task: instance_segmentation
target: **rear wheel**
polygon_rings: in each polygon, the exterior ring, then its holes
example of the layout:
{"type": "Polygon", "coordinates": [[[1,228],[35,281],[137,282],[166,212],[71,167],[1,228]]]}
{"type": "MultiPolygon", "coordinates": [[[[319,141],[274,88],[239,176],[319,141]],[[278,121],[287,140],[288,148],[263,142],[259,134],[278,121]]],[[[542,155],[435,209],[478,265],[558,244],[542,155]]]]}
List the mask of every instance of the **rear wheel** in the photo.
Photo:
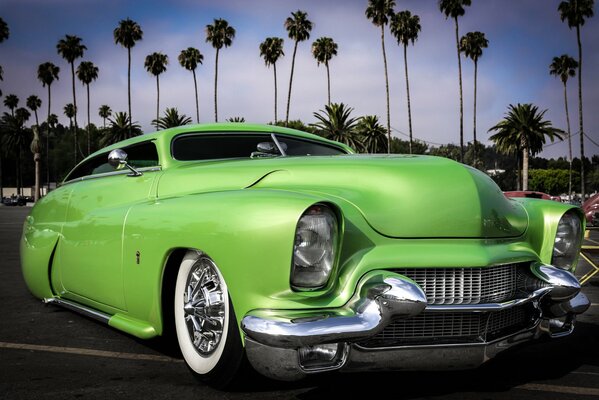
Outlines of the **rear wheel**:
{"type": "Polygon", "coordinates": [[[243,350],[235,315],[225,280],[215,262],[205,254],[195,251],[190,251],[183,257],[176,280],[174,299],[174,316],[177,339],[185,361],[190,369],[199,379],[216,387],[224,387],[232,381],[239,369],[243,355],[243,350]]]}

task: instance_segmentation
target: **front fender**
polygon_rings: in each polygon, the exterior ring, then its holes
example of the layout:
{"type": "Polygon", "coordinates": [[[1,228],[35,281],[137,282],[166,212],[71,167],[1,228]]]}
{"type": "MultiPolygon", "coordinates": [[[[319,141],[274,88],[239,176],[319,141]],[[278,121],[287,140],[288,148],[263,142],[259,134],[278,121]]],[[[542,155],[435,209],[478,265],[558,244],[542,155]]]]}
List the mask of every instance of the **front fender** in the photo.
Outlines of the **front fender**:
{"type": "Polygon", "coordinates": [[[237,316],[241,319],[250,309],[268,307],[273,301],[273,294],[291,292],[289,281],[290,268],[296,223],[305,209],[315,203],[324,200],[316,196],[280,190],[245,189],[241,190],[197,194],[174,198],[164,199],[133,207],[126,218],[123,233],[123,261],[124,289],[129,316],[150,322],[158,332],[162,332],[161,305],[162,277],[167,258],[174,249],[187,248],[200,250],[212,258],[218,266],[226,281],[237,316]]]}

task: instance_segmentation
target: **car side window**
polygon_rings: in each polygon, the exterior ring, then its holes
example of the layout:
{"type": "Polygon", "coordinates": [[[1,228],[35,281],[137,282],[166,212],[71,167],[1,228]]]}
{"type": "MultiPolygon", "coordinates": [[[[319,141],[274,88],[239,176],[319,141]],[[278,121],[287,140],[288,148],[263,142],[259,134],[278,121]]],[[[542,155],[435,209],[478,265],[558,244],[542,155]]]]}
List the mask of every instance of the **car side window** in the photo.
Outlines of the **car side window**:
{"type": "MultiPolygon", "coordinates": [[[[158,166],[159,162],[157,150],[153,141],[147,141],[122,148],[128,155],[127,161],[133,168],[141,168],[158,166]]],[[[87,176],[91,176],[116,171],[113,167],[109,165],[107,160],[109,152],[105,152],[94,157],[84,162],[71,171],[65,180],[65,182],[73,180],[87,176]]]]}

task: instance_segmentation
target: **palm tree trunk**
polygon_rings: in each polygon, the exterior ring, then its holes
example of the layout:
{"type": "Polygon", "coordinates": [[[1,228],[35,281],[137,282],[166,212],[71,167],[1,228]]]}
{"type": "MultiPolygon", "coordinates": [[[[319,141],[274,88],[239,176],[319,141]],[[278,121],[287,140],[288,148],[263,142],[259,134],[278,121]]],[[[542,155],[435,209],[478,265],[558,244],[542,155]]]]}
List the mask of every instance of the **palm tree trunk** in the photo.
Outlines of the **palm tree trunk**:
{"type": "Polygon", "coordinates": [[[520,191],[521,189],[522,178],[521,159],[520,154],[517,150],[516,152],[517,172],[517,181],[516,190],[520,191]]]}
{"type": "Polygon", "coordinates": [[[385,48],[384,33],[384,29],[385,25],[381,25],[381,40],[383,56],[384,64],[385,79],[386,89],[387,124],[388,142],[387,151],[390,155],[391,145],[391,138],[390,115],[390,108],[388,74],[386,54],[385,48]]]}
{"type": "Polygon", "coordinates": [[[330,76],[329,65],[327,61],[325,64],[327,72],[327,80],[328,98],[328,103],[329,107],[331,103],[331,98],[330,91],[331,93],[330,84],[330,76]]]}
{"type": "Polygon", "coordinates": [[[278,119],[277,114],[277,80],[276,67],[276,63],[273,63],[274,79],[274,121],[275,125],[278,119]]]}
{"type": "Polygon", "coordinates": [[[34,155],[35,169],[35,187],[34,200],[36,203],[39,199],[40,195],[40,157],[41,159],[40,153],[35,153],[34,155]]]}
{"type": "Polygon", "coordinates": [[[90,120],[90,97],[89,84],[86,85],[87,95],[87,155],[91,154],[91,141],[90,120]]]}
{"type": "Polygon", "coordinates": [[[523,171],[522,182],[523,180],[522,188],[523,192],[528,190],[528,177],[529,163],[529,159],[528,148],[524,146],[522,155],[523,157],[523,171]]]}
{"type": "Polygon", "coordinates": [[[156,129],[159,130],[159,126],[158,122],[159,118],[159,100],[160,96],[159,85],[159,75],[156,75],[157,94],[157,99],[156,118],[156,129]]]}
{"type": "Polygon", "coordinates": [[[459,48],[459,30],[458,19],[459,18],[455,17],[455,33],[457,54],[458,58],[459,80],[459,88],[460,110],[460,162],[464,163],[464,151],[463,128],[463,105],[462,82],[461,59],[459,48]]]}
{"type": "Polygon", "coordinates": [[[218,122],[217,100],[217,90],[218,70],[218,66],[219,50],[217,47],[215,62],[215,71],[214,92],[214,104],[215,118],[215,122],[218,122]]]}
{"type": "Polygon", "coordinates": [[[473,120],[473,132],[474,148],[473,167],[477,168],[477,136],[476,127],[477,105],[477,60],[475,57],[474,64],[474,96],[473,103],[474,101],[473,120]]]}
{"type": "Polygon", "coordinates": [[[572,192],[572,154],[571,131],[568,105],[567,92],[567,86],[564,81],[564,96],[565,108],[567,124],[568,142],[569,152],[569,177],[568,196],[571,196],[572,192]]]}
{"type": "Polygon", "coordinates": [[[194,83],[195,94],[196,112],[196,120],[198,124],[199,122],[199,104],[198,97],[197,82],[196,78],[195,69],[192,71],[194,83]]]}
{"type": "Polygon", "coordinates": [[[408,71],[407,54],[407,46],[408,45],[404,44],[404,58],[405,78],[406,82],[407,100],[408,113],[409,131],[409,153],[412,154],[413,135],[412,131],[411,110],[410,94],[409,85],[408,71]]]}
{"type": "Polygon", "coordinates": [[[580,143],[581,171],[581,193],[582,203],[585,199],[585,178],[584,155],[584,140],[583,117],[582,88],[582,49],[580,35],[580,27],[581,26],[577,25],[577,40],[579,56],[578,78],[578,82],[579,108],[579,121],[580,143]]]}
{"type": "Polygon", "coordinates": [[[292,62],[290,78],[289,85],[288,96],[286,114],[285,125],[287,126],[288,125],[289,117],[290,104],[292,85],[294,71],[294,67],[296,54],[298,43],[297,39],[294,45],[294,49],[292,58],[292,62]]]}
{"type": "Polygon", "coordinates": [[[38,109],[34,110],[34,114],[36,122],[36,125],[39,129],[39,123],[37,110],[38,109]]]}
{"type": "Polygon", "coordinates": [[[51,93],[50,86],[51,86],[49,83],[48,88],[48,114],[47,118],[46,141],[46,176],[47,192],[49,192],[50,174],[49,151],[49,141],[50,127],[49,120],[51,112],[51,93]]]}
{"type": "Polygon", "coordinates": [[[132,119],[131,98],[131,50],[128,46],[128,101],[129,123],[129,137],[132,137],[132,119]]]}
{"type": "Polygon", "coordinates": [[[78,112],[77,108],[76,99],[75,78],[74,63],[72,62],[71,61],[72,81],[73,104],[74,106],[74,126],[75,154],[75,163],[77,163],[78,157],[79,144],[78,143],[78,133],[77,112],[78,112]]]}

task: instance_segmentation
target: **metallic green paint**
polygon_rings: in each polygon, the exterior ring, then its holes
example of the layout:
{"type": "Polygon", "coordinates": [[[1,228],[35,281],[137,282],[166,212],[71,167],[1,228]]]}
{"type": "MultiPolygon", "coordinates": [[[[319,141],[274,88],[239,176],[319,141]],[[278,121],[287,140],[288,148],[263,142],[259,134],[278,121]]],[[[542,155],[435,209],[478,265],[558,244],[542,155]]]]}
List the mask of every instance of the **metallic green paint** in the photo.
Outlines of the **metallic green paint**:
{"type": "Polygon", "coordinates": [[[481,172],[446,159],[423,156],[385,156],[357,155],[318,157],[291,157],[177,162],[170,155],[170,143],[176,135],[191,133],[268,132],[327,142],[351,152],[346,146],[304,133],[272,126],[241,124],[218,124],[180,127],[130,139],[103,149],[90,157],[137,142],[153,140],[157,147],[162,169],[135,177],[116,175],[67,183],[37,202],[25,224],[21,246],[22,269],[26,283],[34,295],[41,298],[58,297],[81,303],[110,315],[110,325],[144,339],[163,333],[162,282],[167,259],[176,249],[194,249],[206,253],[217,264],[228,286],[237,319],[256,309],[294,310],[341,307],[352,297],[361,278],[372,271],[403,267],[478,267],[525,261],[550,262],[557,225],[562,215],[574,207],[549,201],[528,199],[507,199],[493,182],[481,172]],[[296,223],[304,211],[316,202],[333,205],[340,217],[341,241],[338,263],[326,288],[313,291],[294,291],[290,286],[290,269],[296,223]]]}

